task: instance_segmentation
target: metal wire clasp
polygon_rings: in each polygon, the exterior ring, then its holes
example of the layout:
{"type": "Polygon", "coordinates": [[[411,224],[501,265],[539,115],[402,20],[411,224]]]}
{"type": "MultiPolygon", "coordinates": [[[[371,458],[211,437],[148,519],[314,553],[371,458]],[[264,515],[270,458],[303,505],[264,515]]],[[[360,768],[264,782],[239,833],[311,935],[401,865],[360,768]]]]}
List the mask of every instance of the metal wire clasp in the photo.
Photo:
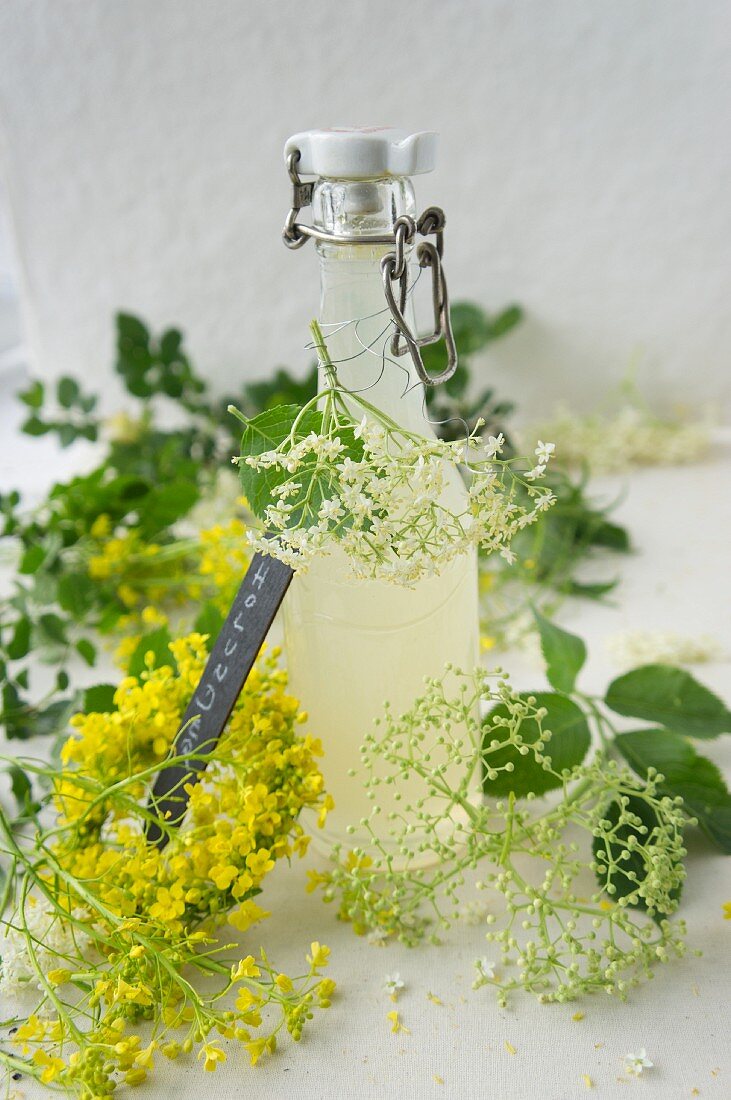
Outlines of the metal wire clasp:
{"type": "MultiPolygon", "coordinates": [[[[396,219],[392,234],[367,237],[367,244],[394,243],[394,250],[383,257],[380,264],[386,300],[396,328],[390,346],[392,354],[399,357],[409,352],[419,379],[426,385],[436,385],[447,381],[456,371],[458,360],[451,324],[448,290],[442,262],[446,219],[442,208],[434,206],[426,209],[417,221],[406,214],[396,219]],[[432,296],[434,327],[429,335],[418,338],[411,331],[405,318],[405,311],[408,292],[408,276],[407,247],[413,243],[417,233],[423,236],[435,236],[435,242],[423,241],[417,246],[416,256],[421,269],[430,268],[432,273],[432,296]],[[430,375],[425,368],[420,348],[438,342],[442,337],[445,342],[447,365],[438,375],[430,375]],[[398,282],[398,301],[393,291],[398,282]]],[[[294,149],[287,158],[287,169],[293,185],[292,203],[282,234],[285,245],[291,249],[300,248],[309,237],[338,244],[365,244],[364,236],[328,233],[297,221],[300,210],[312,203],[314,182],[302,182],[297,171],[300,153],[294,149]]]]}
{"type": "Polygon", "coordinates": [[[448,290],[442,261],[443,251],[443,236],[446,218],[440,207],[431,207],[426,209],[417,222],[406,215],[396,220],[395,227],[395,251],[387,254],[381,261],[385,295],[397,330],[391,339],[391,353],[398,357],[410,352],[418,376],[424,384],[435,385],[447,381],[455,372],[458,360],[451,324],[448,290]],[[405,309],[408,290],[407,278],[408,270],[405,253],[406,245],[412,242],[417,232],[424,236],[434,234],[436,243],[425,241],[418,245],[416,255],[421,269],[431,268],[434,329],[429,335],[419,338],[412,333],[405,319],[405,309]],[[444,337],[448,365],[437,375],[431,375],[427,372],[419,349],[439,341],[444,337]],[[399,296],[397,302],[394,292],[394,285],[399,282],[399,296]]]}

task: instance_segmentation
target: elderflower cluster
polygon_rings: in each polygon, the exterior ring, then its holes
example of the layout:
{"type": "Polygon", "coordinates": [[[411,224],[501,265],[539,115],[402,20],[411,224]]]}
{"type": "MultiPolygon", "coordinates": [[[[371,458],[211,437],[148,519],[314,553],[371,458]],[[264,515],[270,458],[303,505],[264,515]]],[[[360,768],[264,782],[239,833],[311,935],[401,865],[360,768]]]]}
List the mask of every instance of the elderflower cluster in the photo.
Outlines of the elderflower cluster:
{"type": "MultiPolygon", "coordinates": [[[[60,775],[49,771],[58,818],[52,828],[37,827],[34,848],[26,852],[15,843],[8,823],[0,816],[7,849],[22,871],[15,912],[3,920],[11,950],[2,952],[5,989],[31,978],[42,989],[41,1009],[29,1017],[14,1037],[26,1071],[88,1099],[109,1094],[119,1078],[138,1085],[154,1067],[154,1056],[175,1057],[197,1051],[205,1069],[212,1070],[227,1056],[211,1039],[214,1033],[241,1041],[253,1063],[274,1049],[282,1027],[297,1039],[316,1006],[327,1007],[335,984],[319,975],[330,952],[313,942],[304,978],[279,973],[265,955],[226,960],[216,930],[227,923],[242,933],[269,914],[255,901],[263,881],[278,860],[305,854],[309,839],[298,819],[304,806],[318,810],[322,824],[330,805],[316,761],[321,752],[320,742],[298,732],[304,716],[286,689],[286,674],[277,666],[278,651],[259,656],[207,768],[196,781],[192,758],[168,756],[183,713],[208,657],[205,636],[193,633],[170,644],[171,663],[152,668],[152,653],[144,674],[124,678],[115,692],[113,711],[75,715],[72,734],[62,749],[60,775]],[[189,806],[180,828],[155,818],[167,842],[163,848],[149,842],[145,830],[154,813],[146,806],[149,789],[160,769],[172,763],[179,768],[189,806]],[[134,1026],[145,1020],[156,1020],[154,1041],[145,1048],[134,1026]],[[279,1023],[263,1016],[266,1005],[279,1011],[279,1023]],[[195,974],[205,978],[205,993],[196,990],[195,974]]],[[[17,1056],[0,1053],[6,1064],[17,1065],[17,1056]]]]}
{"type": "Polygon", "coordinates": [[[700,461],[707,455],[710,441],[709,425],[701,421],[688,419],[661,419],[634,402],[625,405],[612,415],[597,414],[581,415],[562,407],[551,420],[540,425],[540,430],[559,442],[562,461],[570,465],[588,464],[594,473],[624,472],[636,466],[672,465],[700,461]]]}
{"type": "Polygon", "coordinates": [[[630,668],[645,664],[658,663],[681,665],[710,662],[722,658],[722,651],[718,641],[710,636],[689,637],[674,631],[648,630],[633,630],[613,635],[607,639],[607,649],[614,663],[621,668],[630,668]]]}
{"type": "Polygon", "coordinates": [[[684,877],[683,830],[686,820],[680,800],[661,795],[661,779],[652,769],[645,784],[625,768],[602,756],[572,768],[556,769],[551,758],[551,731],[545,727],[545,712],[529,698],[514,695],[503,677],[491,680],[477,670],[455,686],[453,679],[430,680],[411,710],[397,719],[388,713],[380,733],[369,736],[362,750],[365,780],[373,796],[373,815],[360,824],[370,830],[368,851],[334,849],[332,870],[310,874],[310,889],[322,889],[326,900],[338,900],[340,916],[362,933],[374,928],[411,945],[462,918],[465,909],[459,893],[479,866],[481,878],[477,885],[490,898],[485,939],[500,952],[500,960],[478,960],[475,986],[492,985],[502,1005],[516,988],[532,992],[542,1001],[566,1001],[599,989],[623,999],[628,989],[658,964],[683,953],[683,923],[671,921],[684,877]],[[561,795],[557,803],[537,809],[535,797],[528,789],[521,798],[489,795],[492,783],[502,792],[510,788],[505,779],[523,758],[534,774],[550,773],[561,795]],[[387,818],[386,836],[369,823],[382,813],[377,789],[383,782],[400,784],[406,774],[421,781],[387,818]],[[486,727],[478,715],[483,705],[498,705],[501,716],[486,727]],[[475,760],[482,763],[484,798],[474,792],[475,760]],[[467,737],[449,734],[467,723],[467,737]],[[433,727],[445,730],[433,746],[433,727]]]}
{"type": "Polygon", "coordinates": [[[491,439],[487,453],[479,436],[450,443],[408,432],[374,410],[357,424],[343,413],[301,438],[289,437],[274,449],[241,456],[240,463],[264,477],[277,474],[262,516],[265,531],[249,531],[252,548],[279,558],[297,570],[305,570],[315,556],[331,553],[336,544],[344,551],[355,579],[377,578],[410,587],[422,578],[440,571],[452,560],[475,547],[513,561],[510,541],[553,503],[553,494],[532,484],[544,474],[554,444],[539,444],[533,467],[522,476],[500,457],[504,444],[502,437],[491,439]],[[468,471],[468,487],[463,487],[458,468],[463,463],[468,471]]]}

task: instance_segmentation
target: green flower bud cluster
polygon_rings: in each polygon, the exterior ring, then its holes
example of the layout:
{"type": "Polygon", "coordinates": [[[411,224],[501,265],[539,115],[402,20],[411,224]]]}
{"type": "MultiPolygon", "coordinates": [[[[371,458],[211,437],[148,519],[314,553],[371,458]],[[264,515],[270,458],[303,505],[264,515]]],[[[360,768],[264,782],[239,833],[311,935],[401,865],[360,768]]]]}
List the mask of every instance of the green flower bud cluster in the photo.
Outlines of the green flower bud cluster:
{"type": "MultiPolygon", "coordinates": [[[[598,990],[622,998],[641,977],[651,977],[657,964],[684,953],[684,923],[672,920],[685,876],[683,830],[689,819],[680,799],[661,794],[662,776],[652,772],[645,782],[602,752],[575,766],[561,766],[559,737],[545,726],[546,711],[533,698],[514,694],[503,675],[467,674],[451,669],[440,679],[429,680],[410,711],[396,718],[388,709],[378,732],[367,737],[361,753],[364,782],[373,795],[381,783],[419,780],[419,796],[404,801],[403,813],[390,813],[386,840],[372,828],[369,848],[333,851],[333,869],[312,879],[329,900],[337,900],[341,917],[352,922],[358,932],[378,931],[412,945],[430,937],[433,941],[461,915],[461,892],[468,882],[484,893],[488,906],[486,939],[500,950],[495,972],[478,967],[475,986],[492,985],[502,1005],[513,990],[526,990],[544,1001],[564,1001],[598,990]],[[553,794],[541,800],[545,780],[535,779],[535,790],[521,788],[521,776],[550,777],[553,794]],[[440,727],[437,750],[425,751],[425,728],[440,727]],[[475,795],[475,769],[481,771],[483,795],[475,795]],[[490,797],[491,785],[502,791],[514,782],[506,797],[490,797]],[[452,730],[467,725],[468,738],[454,739],[452,730]],[[414,847],[412,819],[423,839],[414,847]]],[[[379,812],[377,797],[369,823],[379,812]]]]}

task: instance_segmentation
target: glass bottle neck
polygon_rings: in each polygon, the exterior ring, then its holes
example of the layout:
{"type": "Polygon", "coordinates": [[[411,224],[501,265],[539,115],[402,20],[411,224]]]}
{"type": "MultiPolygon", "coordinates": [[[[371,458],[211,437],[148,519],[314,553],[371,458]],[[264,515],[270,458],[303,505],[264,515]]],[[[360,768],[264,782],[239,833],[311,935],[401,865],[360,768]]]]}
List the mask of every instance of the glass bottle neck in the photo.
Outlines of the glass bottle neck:
{"type": "MultiPolygon", "coordinates": [[[[313,196],[314,225],[329,232],[362,238],[362,243],[344,244],[318,243],[321,280],[320,320],[329,351],[343,386],[357,393],[406,428],[425,434],[431,434],[424,416],[424,393],[408,354],[398,357],[392,355],[390,346],[394,328],[385,297],[380,262],[393,246],[369,243],[368,236],[390,232],[397,217],[415,212],[413,190],[409,181],[401,178],[368,181],[319,180],[313,196]]],[[[405,311],[405,319],[413,331],[414,322],[412,301],[409,295],[405,311]]],[[[321,373],[320,389],[327,384],[321,373]]]]}

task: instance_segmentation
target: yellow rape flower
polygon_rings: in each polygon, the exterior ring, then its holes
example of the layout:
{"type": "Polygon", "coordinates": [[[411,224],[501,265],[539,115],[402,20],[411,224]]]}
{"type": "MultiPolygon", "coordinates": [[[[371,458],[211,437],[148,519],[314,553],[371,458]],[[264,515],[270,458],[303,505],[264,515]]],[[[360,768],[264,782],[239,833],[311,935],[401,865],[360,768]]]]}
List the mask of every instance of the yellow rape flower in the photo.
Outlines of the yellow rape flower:
{"type": "Polygon", "coordinates": [[[235,928],[240,931],[246,931],[253,924],[261,920],[270,915],[268,911],[266,911],[259,906],[252,900],[247,900],[233,910],[228,915],[228,922],[235,928]]]}
{"type": "Polygon", "coordinates": [[[33,1055],[33,1060],[36,1065],[44,1067],[40,1079],[45,1085],[51,1082],[66,1068],[66,1064],[62,1058],[52,1056],[42,1049],[37,1049],[33,1055]]]}
{"type": "Polygon", "coordinates": [[[255,853],[250,853],[246,858],[246,864],[248,869],[254,877],[260,879],[270,870],[274,867],[274,860],[270,859],[270,854],[268,850],[262,848],[255,853]]]}
{"type": "Polygon", "coordinates": [[[205,1058],[204,1069],[210,1072],[215,1071],[219,1063],[225,1062],[227,1057],[223,1050],[214,1043],[206,1043],[201,1049],[198,1054],[198,1059],[205,1058]]]}
{"type": "Polygon", "coordinates": [[[128,1070],[125,1074],[125,1083],[132,1087],[136,1087],[144,1083],[147,1078],[147,1072],[144,1067],[136,1067],[128,1070]]]}
{"type": "Polygon", "coordinates": [[[54,986],[65,984],[71,978],[71,971],[64,968],[51,969],[47,974],[47,978],[49,983],[54,986]]]}
{"type": "Polygon", "coordinates": [[[232,968],[231,975],[232,982],[238,981],[246,977],[251,977],[255,978],[260,976],[261,972],[255,961],[253,956],[249,955],[238,963],[236,967],[232,968]]]}
{"type": "Polygon", "coordinates": [[[154,1069],[154,1064],[153,1057],[154,1053],[157,1048],[157,1043],[153,1040],[146,1048],[138,1053],[135,1057],[135,1063],[147,1070],[150,1070],[154,1069]]]}
{"type": "Polygon", "coordinates": [[[174,920],[185,912],[185,903],[180,894],[180,890],[173,886],[173,888],[161,887],[156,892],[156,902],[150,907],[150,915],[154,918],[164,922],[174,920]]]}
{"type": "Polygon", "coordinates": [[[246,987],[242,987],[238,993],[235,1004],[238,1011],[242,1013],[246,1013],[259,1007],[261,1003],[260,998],[255,995],[251,990],[246,987]]]}
{"type": "Polygon", "coordinates": [[[276,1037],[272,1035],[266,1038],[261,1038],[245,1043],[245,1046],[249,1053],[251,1065],[255,1066],[261,1057],[266,1052],[273,1053],[276,1048],[276,1037]]]}
{"type": "Polygon", "coordinates": [[[335,808],[335,804],[334,800],[330,794],[326,794],[319,810],[317,823],[319,828],[322,828],[325,824],[328,813],[335,808]]]}
{"type": "Polygon", "coordinates": [[[387,1018],[391,1023],[391,1031],[394,1033],[403,1032],[408,1034],[410,1031],[401,1021],[399,1012],[397,1010],[393,1010],[387,1014],[387,1018]]]}
{"type": "Polygon", "coordinates": [[[330,953],[329,947],[322,945],[317,941],[313,941],[310,948],[311,954],[307,956],[307,960],[313,969],[327,966],[330,953]]]}

